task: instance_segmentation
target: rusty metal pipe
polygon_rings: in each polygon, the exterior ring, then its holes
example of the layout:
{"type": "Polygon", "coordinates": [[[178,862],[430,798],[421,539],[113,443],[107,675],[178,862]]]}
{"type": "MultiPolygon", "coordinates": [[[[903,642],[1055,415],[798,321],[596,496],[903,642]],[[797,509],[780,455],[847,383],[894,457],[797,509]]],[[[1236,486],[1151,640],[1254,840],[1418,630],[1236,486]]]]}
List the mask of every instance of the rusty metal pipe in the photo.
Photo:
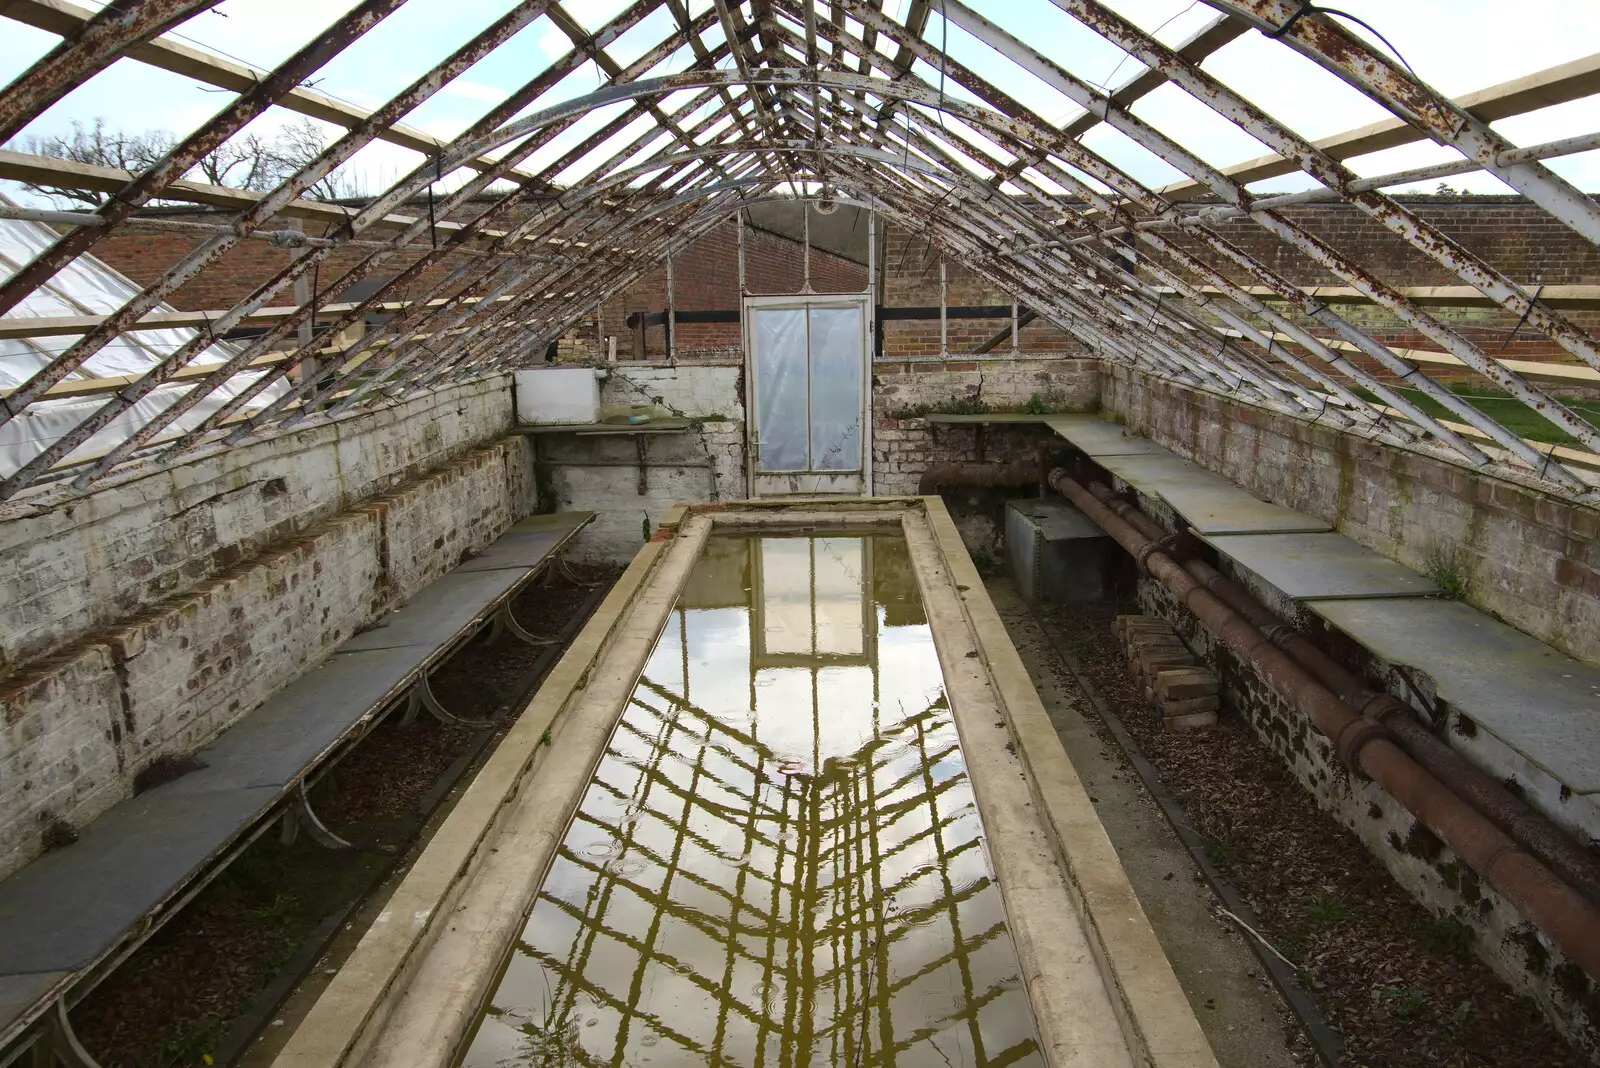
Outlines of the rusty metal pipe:
{"type": "Polygon", "coordinates": [[[35,118],[114,61],[132,47],[162,33],[201,12],[216,6],[221,0],[113,0],[0,91],[0,144],[9,140],[35,118]]]}
{"type": "Polygon", "coordinates": [[[1009,488],[1033,486],[1038,483],[1041,467],[1034,461],[1016,461],[1012,462],[951,462],[935,464],[928,467],[919,481],[918,494],[923,495],[936,494],[958,488],[987,488],[1004,487],[1009,488]]]}
{"type": "Polygon", "coordinates": [[[1331,691],[1150,539],[1059,468],[1049,475],[1049,483],[1132,554],[1141,568],[1168,587],[1214,636],[1259,673],[1332,741],[1342,762],[1375,781],[1533,923],[1591,978],[1600,978],[1600,910],[1403,751],[1382,726],[1353,712],[1331,691]]]}
{"type": "MultiPolygon", "coordinates": [[[[1204,560],[1192,559],[1181,562],[1188,573],[1267,636],[1356,713],[1387,728],[1404,751],[1596,905],[1600,905],[1600,858],[1596,858],[1568,833],[1433,734],[1408,705],[1389,694],[1375,691],[1305,636],[1204,560]]],[[[1090,483],[1087,488],[1095,497],[1149,539],[1158,540],[1169,533],[1129,501],[1121,499],[1102,483],[1090,483]]]]}

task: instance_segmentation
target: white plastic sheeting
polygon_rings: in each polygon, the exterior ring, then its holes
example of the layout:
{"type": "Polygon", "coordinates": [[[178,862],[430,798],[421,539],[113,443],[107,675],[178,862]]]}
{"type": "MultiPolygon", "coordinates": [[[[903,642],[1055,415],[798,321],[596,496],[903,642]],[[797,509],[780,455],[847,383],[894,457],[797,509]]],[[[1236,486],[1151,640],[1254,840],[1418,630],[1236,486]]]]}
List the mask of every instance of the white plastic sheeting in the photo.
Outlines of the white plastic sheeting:
{"type": "Polygon", "coordinates": [[[856,471],[862,468],[863,454],[861,435],[862,391],[865,364],[863,310],[859,303],[845,306],[810,306],[811,439],[813,471],[856,471]]]}
{"type": "MultiPolygon", "coordinates": [[[[63,317],[110,314],[140,292],[140,287],[92,256],[80,256],[8,314],[13,317],[63,317]]],[[[109,393],[94,396],[38,401],[0,427],[0,477],[7,476],[87,419],[110,399],[109,393]]],[[[126,332],[115,338],[66,379],[70,381],[143,374],[167,355],[197,335],[190,327],[126,332]]],[[[78,463],[103,455],[194,388],[193,382],[158,387],[69,454],[64,464],[78,463]]],[[[16,389],[82,335],[58,335],[45,337],[0,340],[0,393],[16,389]]],[[[11,276],[50,244],[57,235],[42,223],[0,218],[0,280],[11,276]]],[[[238,375],[197,404],[154,439],[157,443],[191,429],[258,378],[257,374],[238,375]]],[[[236,345],[216,341],[195,355],[192,364],[218,364],[239,353],[236,345]]],[[[281,395],[285,387],[278,383],[262,391],[245,406],[246,411],[259,409],[281,395]]],[[[176,310],[164,303],[158,310],[176,310]]]]}
{"type": "Polygon", "coordinates": [[[863,459],[861,428],[864,367],[864,330],[861,305],[857,304],[759,308],[754,311],[755,377],[761,472],[845,472],[862,470],[863,459]]]}
{"type": "Polygon", "coordinates": [[[807,317],[804,308],[763,308],[755,311],[755,373],[758,404],[759,470],[771,472],[793,472],[809,470],[808,425],[809,420],[807,317]]]}

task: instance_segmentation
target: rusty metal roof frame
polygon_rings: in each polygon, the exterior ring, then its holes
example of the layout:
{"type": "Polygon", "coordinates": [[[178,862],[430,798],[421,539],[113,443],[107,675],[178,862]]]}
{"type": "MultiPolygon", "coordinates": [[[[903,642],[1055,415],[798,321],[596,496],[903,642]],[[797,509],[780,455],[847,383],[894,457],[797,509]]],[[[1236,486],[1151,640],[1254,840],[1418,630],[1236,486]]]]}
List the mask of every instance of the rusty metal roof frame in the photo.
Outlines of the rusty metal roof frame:
{"type": "Polygon", "coordinates": [[[912,0],[900,19],[870,0],[715,0],[696,14],[685,0],[637,0],[591,33],[555,0],[525,0],[372,113],[329,100],[301,84],[407,0],[363,0],[272,71],[257,76],[158,35],[215,4],[204,0],[121,0],[94,14],[60,0],[24,0],[5,14],[63,34],[60,45],[0,92],[0,141],[121,55],[199,76],[238,94],[151,168],[136,175],[0,151],[0,177],[50,176],[50,182],[114,192],[97,212],[32,212],[63,229],[57,243],[0,285],[0,315],[108,234],[129,226],[174,225],[202,235],[198,247],[118,312],[79,325],[83,335],[0,403],[0,424],[52,399],[68,375],[242,240],[265,239],[297,247],[296,259],[243,300],[210,316],[210,332],[228,332],[287,291],[307,294],[224,365],[191,366],[208,333],[108,395],[97,412],[0,483],[0,495],[44,507],[90,490],[108,479],[541,359],[545,347],[596,306],[745,206],[775,199],[832,199],[863,205],[928,237],[1105,359],[1292,415],[1590,498],[1599,482],[1575,456],[1600,453],[1600,431],[1527,376],[1525,363],[1499,360],[1427,310],[1433,305],[1355,264],[1281,209],[1318,200],[1344,200],[1461,280],[1465,302],[1499,307],[1600,373],[1600,344],[1547,299],[1487,263],[1381,189],[1476,170],[1491,173],[1587,240],[1600,244],[1600,205],[1539,162],[1600,146],[1600,133],[1517,147],[1489,127],[1488,118],[1600,92],[1600,63],[1589,59],[1476,97],[1477,114],[1439,94],[1335,17],[1301,0],[1204,0],[1219,16],[1181,46],[1170,47],[1095,0],[1051,0],[1061,10],[1123,51],[1139,72],[1108,92],[960,0],[912,0]],[[1252,30],[1277,40],[1384,107],[1395,120],[1313,144],[1203,69],[1204,58],[1252,30]],[[201,158],[274,105],[339,123],[347,131],[311,163],[264,196],[182,180],[201,158]],[[402,126],[398,120],[539,19],[565,33],[573,46],[448,143],[402,126]],[[1223,170],[1132,113],[1135,101],[1166,83],[1184,91],[1276,154],[1223,170]],[[429,157],[368,204],[315,204],[304,193],[376,138],[419,149],[429,157]],[[1574,450],[1529,443],[1420,371],[1426,361],[1469,368],[1574,438],[1574,450]],[[1084,108],[1070,123],[1053,123],[944,51],[951,26],[1084,108]],[[1217,224],[1246,217],[1345,283],[1338,302],[1292,284],[1226,239],[1217,224]],[[1458,151],[1460,161],[1362,179],[1341,162],[1353,153],[1425,138],[1458,151]],[[192,382],[182,399],[102,456],[73,456],[80,445],[157,386],[192,382]],[[1146,186],[1083,142],[1101,124],[1188,177],[1161,190],[1146,186]],[[1391,348],[1333,308],[1354,299],[1379,308],[1436,346],[1423,361],[1391,348]],[[331,318],[330,338],[381,308],[394,313],[347,347],[271,353],[316,318],[331,318]],[[631,63],[618,64],[606,49],[660,8],[670,13],[672,33],[631,63]],[[621,112],[537,173],[518,168],[596,109],[618,105],[621,112]],[[172,432],[177,417],[241,372],[260,377],[193,430],[172,432]],[[522,111],[592,61],[604,80],[599,88],[525,115],[522,111]],[[140,209],[176,198],[224,208],[211,223],[152,219],[140,209]],[[340,302],[340,296],[402,250],[420,255],[365,300],[340,302]],[[1309,193],[1254,196],[1243,183],[1298,170],[1321,184],[1309,193]],[[569,189],[555,177],[627,131],[637,131],[569,189]],[[1437,419],[1352,358],[1354,352],[1450,412],[1437,419]],[[397,214],[458,169],[471,176],[427,213],[397,214]],[[245,402],[298,368],[292,389],[246,418],[245,402]],[[319,269],[341,248],[362,254],[349,270],[319,269]],[[304,219],[323,219],[327,234],[305,235],[304,219]]]}

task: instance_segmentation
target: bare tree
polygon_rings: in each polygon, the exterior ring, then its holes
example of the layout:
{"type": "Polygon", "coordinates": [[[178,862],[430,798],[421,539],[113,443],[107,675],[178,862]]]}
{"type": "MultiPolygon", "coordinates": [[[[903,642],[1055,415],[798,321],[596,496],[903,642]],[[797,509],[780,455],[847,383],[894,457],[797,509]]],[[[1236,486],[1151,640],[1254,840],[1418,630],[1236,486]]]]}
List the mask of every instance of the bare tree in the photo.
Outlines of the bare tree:
{"type": "Polygon", "coordinates": [[[201,159],[196,169],[207,183],[255,191],[265,191],[278,183],[276,161],[273,157],[271,144],[255,133],[229,140],[201,159]]]}
{"type": "MultiPolygon", "coordinates": [[[[270,153],[276,167],[276,176],[272,184],[276,185],[321,155],[328,145],[321,130],[315,122],[306,116],[283,127],[271,144],[270,153]]],[[[311,198],[326,201],[348,199],[365,195],[358,182],[347,174],[341,174],[336,170],[312,185],[307,192],[311,198]]]]}
{"type": "MultiPolygon", "coordinates": [[[[89,127],[74,119],[70,136],[29,137],[21,143],[24,150],[36,155],[47,156],[75,163],[138,172],[161,158],[175,143],[172,135],[163,131],[148,131],[142,134],[132,134],[108,129],[104,118],[96,118],[89,127]]],[[[98,191],[43,184],[26,183],[27,188],[79,206],[98,208],[111,194],[98,191]]]]}
{"type": "MultiPolygon", "coordinates": [[[[323,153],[327,143],[318,125],[307,117],[282,127],[270,139],[254,132],[234,137],[201,159],[190,175],[211,184],[258,192],[271,190],[323,153]]],[[[22,140],[22,150],[41,156],[136,173],[156,162],[178,143],[170,132],[155,130],[136,135],[109,128],[104,118],[96,118],[89,126],[74,120],[70,136],[35,136],[22,140]]],[[[317,200],[347,199],[364,195],[358,181],[336,170],[312,185],[306,195],[317,200]]],[[[75,206],[98,208],[110,197],[107,193],[39,183],[25,183],[26,188],[75,206]]]]}

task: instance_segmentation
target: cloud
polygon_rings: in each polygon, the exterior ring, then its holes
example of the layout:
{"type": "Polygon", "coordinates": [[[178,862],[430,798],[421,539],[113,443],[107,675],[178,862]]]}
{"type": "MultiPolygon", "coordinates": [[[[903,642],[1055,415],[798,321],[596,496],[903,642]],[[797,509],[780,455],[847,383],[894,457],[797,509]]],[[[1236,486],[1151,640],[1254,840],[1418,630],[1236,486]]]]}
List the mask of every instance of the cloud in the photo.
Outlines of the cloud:
{"type": "Polygon", "coordinates": [[[441,89],[440,95],[456,97],[463,99],[492,103],[498,103],[506,97],[507,91],[500,88],[463,78],[458,78],[441,89]]]}
{"type": "Polygon", "coordinates": [[[548,56],[552,58],[564,55],[571,50],[573,46],[570,38],[559,29],[552,27],[544,32],[538,39],[538,47],[548,56]]]}

